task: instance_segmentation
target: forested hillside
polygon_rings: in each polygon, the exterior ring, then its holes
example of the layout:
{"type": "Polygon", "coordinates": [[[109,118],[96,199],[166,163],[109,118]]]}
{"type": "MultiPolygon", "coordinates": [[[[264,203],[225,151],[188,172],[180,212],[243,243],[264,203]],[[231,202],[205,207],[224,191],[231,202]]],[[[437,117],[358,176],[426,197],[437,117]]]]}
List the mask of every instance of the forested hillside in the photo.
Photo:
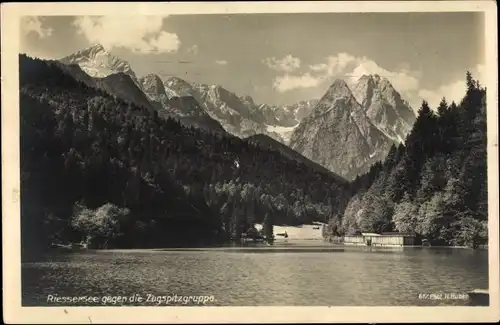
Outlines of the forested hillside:
{"type": "Polygon", "coordinates": [[[477,246],[487,241],[487,220],[488,210],[486,160],[486,89],[481,87],[478,81],[474,80],[471,74],[466,74],[466,92],[462,101],[457,105],[453,101],[450,105],[443,97],[436,114],[424,100],[419,111],[418,117],[404,145],[393,146],[384,162],[373,165],[368,174],[357,178],[351,185],[357,191],[350,201],[343,215],[334,216],[329,223],[329,235],[353,234],[359,231],[372,232],[393,231],[414,232],[436,244],[477,246]]]}
{"type": "Polygon", "coordinates": [[[324,220],[343,211],[350,197],[348,184],[331,175],[286,158],[276,151],[264,149],[230,135],[212,134],[198,129],[181,126],[176,120],[159,118],[155,110],[139,107],[77,81],[55,64],[21,55],[20,61],[21,179],[21,206],[23,250],[44,247],[52,241],[75,241],[90,236],[113,247],[151,247],[213,244],[237,238],[255,222],[262,221],[266,214],[271,215],[275,223],[301,223],[316,220],[324,220]]]}

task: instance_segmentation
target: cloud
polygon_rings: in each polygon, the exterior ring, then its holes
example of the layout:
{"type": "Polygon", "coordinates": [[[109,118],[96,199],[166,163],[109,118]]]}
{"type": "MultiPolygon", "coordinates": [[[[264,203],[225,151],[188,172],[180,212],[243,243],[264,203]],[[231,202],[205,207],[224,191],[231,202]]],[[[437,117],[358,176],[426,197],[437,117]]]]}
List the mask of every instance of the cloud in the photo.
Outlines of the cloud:
{"type": "Polygon", "coordinates": [[[37,16],[26,16],[21,19],[21,31],[24,35],[28,35],[29,33],[33,32],[37,34],[39,38],[44,38],[49,37],[53,34],[53,29],[51,28],[41,26],[43,22],[41,18],[37,16]]]}
{"type": "Polygon", "coordinates": [[[419,85],[418,72],[413,72],[403,69],[392,71],[387,70],[381,67],[374,61],[364,57],[360,59],[356,59],[356,67],[351,72],[347,74],[351,79],[351,82],[356,80],[363,75],[377,74],[388,79],[397,91],[407,94],[418,89],[419,85]]]}
{"type": "Polygon", "coordinates": [[[48,27],[44,26],[44,17],[32,16],[25,16],[20,18],[20,30],[21,34],[20,43],[20,53],[24,53],[32,57],[43,59],[50,59],[54,56],[48,51],[38,47],[34,45],[34,44],[29,38],[33,36],[37,37],[42,40],[50,37],[53,33],[53,28],[48,27]]]}
{"type": "MultiPolygon", "coordinates": [[[[340,53],[335,56],[328,56],[325,61],[327,62],[309,65],[311,72],[307,72],[301,75],[296,76],[288,74],[276,77],[273,84],[274,89],[280,92],[284,92],[300,88],[309,88],[316,87],[328,80],[328,78],[339,74],[350,64],[357,61],[355,57],[346,53],[340,53]]],[[[286,57],[280,61],[285,61],[286,57]]],[[[298,68],[301,63],[296,67],[298,68]]]]}
{"type": "Polygon", "coordinates": [[[349,85],[353,85],[361,76],[377,74],[388,79],[398,92],[406,99],[410,101],[410,104],[419,103],[418,97],[416,94],[419,88],[419,83],[420,73],[417,71],[411,71],[408,65],[404,63],[400,64],[398,68],[393,71],[388,70],[380,66],[374,61],[366,57],[359,57],[343,52],[342,52],[335,55],[331,55],[325,58],[324,62],[315,63],[308,66],[312,77],[319,81],[318,85],[336,78],[344,79],[349,85]]]}
{"type": "MultiPolygon", "coordinates": [[[[276,91],[285,92],[300,88],[310,88],[322,86],[328,82],[332,82],[334,78],[340,78],[345,80],[349,85],[353,85],[361,76],[378,74],[379,76],[387,78],[398,92],[407,100],[415,111],[419,109],[421,104],[422,98],[426,100],[432,108],[436,109],[443,96],[447,98],[448,102],[454,101],[458,103],[463,97],[465,93],[465,74],[462,78],[445,83],[433,89],[422,88],[421,81],[421,72],[412,70],[408,64],[404,62],[400,63],[395,69],[389,70],[379,65],[373,60],[364,56],[358,57],[344,52],[334,55],[327,56],[323,61],[308,65],[309,71],[301,75],[292,75],[288,73],[274,78],[273,87],[276,91]]],[[[483,65],[478,65],[471,70],[473,77],[483,83],[486,83],[486,67],[483,65]]]]}
{"type": "Polygon", "coordinates": [[[197,45],[196,44],[192,46],[187,49],[187,52],[193,55],[197,55],[199,51],[199,49],[197,45]]]}
{"type": "Polygon", "coordinates": [[[161,53],[176,52],[179,48],[181,43],[178,36],[174,33],[169,33],[162,30],[163,20],[166,16],[146,16],[136,15],[132,17],[114,16],[107,16],[91,17],[87,16],[79,17],[72,23],[77,29],[79,34],[82,34],[91,43],[100,43],[106,48],[123,47],[137,53],[147,53],[152,52],[161,53]]]}
{"type": "Polygon", "coordinates": [[[216,60],[215,63],[219,65],[226,65],[229,63],[225,60],[216,60]]]}
{"type": "Polygon", "coordinates": [[[298,88],[305,88],[318,86],[327,81],[332,81],[332,78],[341,78],[350,84],[354,83],[363,75],[377,74],[388,79],[399,92],[406,98],[412,97],[419,86],[419,73],[401,68],[395,71],[390,71],[381,67],[374,61],[366,57],[357,57],[347,53],[344,52],[326,57],[324,62],[308,65],[310,71],[300,76],[293,76],[288,74],[276,77],[274,81],[274,88],[281,92],[292,90],[298,88]]]}
{"type": "Polygon", "coordinates": [[[405,99],[409,102],[410,106],[415,110],[419,108],[421,100],[418,97],[416,93],[418,92],[420,85],[420,72],[416,71],[411,71],[405,67],[393,70],[388,70],[380,66],[374,61],[366,57],[359,57],[355,59],[355,65],[350,71],[346,73],[347,81],[350,85],[354,83],[363,75],[372,75],[376,74],[387,79],[401,95],[405,99]]]}
{"type": "Polygon", "coordinates": [[[265,64],[270,68],[277,71],[291,72],[299,68],[301,64],[301,60],[298,58],[293,57],[293,56],[289,54],[282,58],[283,59],[278,59],[274,57],[267,58],[262,61],[265,64]]]}
{"type": "MultiPolygon", "coordinates": [[[[465,72],[463,78],[449,82],[440,86],[436,89],[432,90],[426,89],[421,89],[418,93],[419,101],[426,100],[429,104],[432,109],[436,109],[440,101],[444,96],[450,104],[453,100],[458,104],[464,96],[466,91],[466,83],[465,72]]],[[[485,65],[478,64],[471,71],[473,78],[481,82],[486,83],[486,70],[485,65]]]]}
{"type": "Polygon", "coordinates": [[[306,73],[299,76],[295,76],[287,74],[280,76],[276,77],[273,84],[273,88],[279,92],[284,92],[300,88],[309,88],[316,87],[322,83],[323,78],[319,77],[313,77],[310,73],[306,73]]]}
{"type": "Polygon", "coordinates": [[[349,54],[345,53],[340,53],[335,56],[328,56],[326,59],[326,63],[320,63],[312,65],[309,65],[309,69],[315,72],[319,72],[326,76],[334,76],[342,72],[348,66],[353,63],[357,61],[357,58],[349,54]]]}
{"type": "Polygon", "coordinates": [[[379,66],[376,62],[365,57],[356,57],[347,53],[340,53],[334,56],[328,56],[325,63],[321,63],[309,65],[310,70],[324,77],[341,77],[351,84],[355,82],[363,75],[377,74],[388,79],[398,91],[405,93],[418,89],[419,84],[418,73],[409,71],[406,69],[400,69],[396,71],[389,71],[379,66]]]}
{"type": "Polygon", "coordinates": [[[323,63],[319,64],[311,65],[309,65],[309,68],[313,71],[326,71],[328,69],[328,65],[323,63]]]}

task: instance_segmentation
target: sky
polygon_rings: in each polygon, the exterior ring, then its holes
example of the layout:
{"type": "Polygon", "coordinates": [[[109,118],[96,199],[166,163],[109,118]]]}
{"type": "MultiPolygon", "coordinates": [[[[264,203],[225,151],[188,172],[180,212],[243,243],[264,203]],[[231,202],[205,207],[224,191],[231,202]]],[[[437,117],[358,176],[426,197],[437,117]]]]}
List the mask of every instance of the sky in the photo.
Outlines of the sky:
{"type": "Polygon", "coordinates": [[[485,77],[484,36],[484,14],[480,12],[450,12],[446,13],[318,13],[202,15],[142,16],[27,16],[22,19],[20,52],[44,59],[59,59],[99,42],[110,53],[128,62],[139,77],[154,73],[165,79],[175,76],[194,82],[220,85],[239,95],[251,95],[256,103],[283,105],[310,99],[319,99],[335,79],[342,78],[351,83],[364,74],[377,74],[388,79],[415,110],[424,98],[435,108],[444,95],[448,100],[460,100],[465,90],[465,72],[469,69],[477,80],[485,77]]]}

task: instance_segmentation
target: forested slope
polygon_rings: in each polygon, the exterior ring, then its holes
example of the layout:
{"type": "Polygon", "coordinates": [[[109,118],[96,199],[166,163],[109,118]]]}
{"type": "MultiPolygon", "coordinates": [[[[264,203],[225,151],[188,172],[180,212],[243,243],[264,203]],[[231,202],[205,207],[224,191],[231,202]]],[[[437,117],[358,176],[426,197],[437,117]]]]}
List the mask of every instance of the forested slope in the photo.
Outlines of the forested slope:
{"type": "Polygon", "coordinates": [[[424,100],[419,111],[418,117],[404,145],[393,146],[385,161],[374,165],[369,173],[356,179],[352,184],[355,193],[343,214],[335,216],[330,220],[329,235],[351,234],[360,231],[372,232],[393,231],[411,231],[437,244],[477,246],[486,242],[487,236],[487,219],[488,211],[486,153],[486,89],[481,87],[478,81],[474,80],[471,74],[467,72],[466,81],[466,92],[463,99],[458,105],[454,103],[448,104],[444,97],[435,114],[424,100]]]}
{"type": "Polygon", "coordinates": [[[230,135],[214,134],[198,129],[181,126],[176,120],[159,118],[156,111],[139,107],[77,81],[55,64],[20,55],[20,77],[22,228],[23,250],[44,246],[53,241],[73,241],[89,235],[116,247],[151,247],[213,244],[237,237],[255,222],[261,221],[267,213],[272,215],[275,223],[299,223],[325,219],[342,212],[350,197],[348,185],[337,178],[285,157],[277,151],[264,149],[230,135]]]}

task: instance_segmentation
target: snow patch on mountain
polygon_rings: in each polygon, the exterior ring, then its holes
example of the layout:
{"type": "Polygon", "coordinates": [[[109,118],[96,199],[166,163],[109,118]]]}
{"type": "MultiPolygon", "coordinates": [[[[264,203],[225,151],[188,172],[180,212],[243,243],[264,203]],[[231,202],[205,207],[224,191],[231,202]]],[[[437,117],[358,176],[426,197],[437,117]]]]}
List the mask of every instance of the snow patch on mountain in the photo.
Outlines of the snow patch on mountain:
{"type": "Polygon", "coordinates": [[[93,77],[103,78],[115,73],[121,72],[127,74],[137,83],[137,78],[129,63],[114,56],[105,50],[101,44],[95,44],[95,45],[77,52],[61,59],[59,61],[65,64],[78,64],[84,72],[93,77]]]}
{"type": "Polygon", "coordinates": [[[291,127],[287,127],[272,125],[267,125],[266,123],[266,130],[271,133],[275,133],[279,135],[282,139],[284,144],[288,144],[291,136],[296,127],[300,124],[298,122],[296,125],[291,127]]]}

